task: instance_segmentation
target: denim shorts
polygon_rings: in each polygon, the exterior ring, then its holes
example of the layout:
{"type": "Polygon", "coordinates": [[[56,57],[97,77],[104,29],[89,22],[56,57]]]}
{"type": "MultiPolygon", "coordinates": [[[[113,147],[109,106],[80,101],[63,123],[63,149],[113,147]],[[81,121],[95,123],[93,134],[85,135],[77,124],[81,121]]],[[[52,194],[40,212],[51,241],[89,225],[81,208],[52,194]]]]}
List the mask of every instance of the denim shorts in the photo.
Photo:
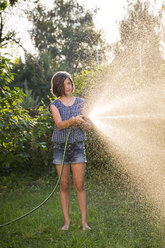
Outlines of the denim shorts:
{"type": "MultiPolygon", "coordinates": [[[[71,143],[67,144],[66,153],[65,152],[64,164],[71,164],[82,163],[86,163],[86,156],[85,151],[84,142],[78,142],[74,143],[71,143]]],[[[59,144],[55,143],[54,146],[54,156],[53,163],[57,165],[61,165],[63,160],[63,155],[64,151],[65,143],[59,144]]]]}

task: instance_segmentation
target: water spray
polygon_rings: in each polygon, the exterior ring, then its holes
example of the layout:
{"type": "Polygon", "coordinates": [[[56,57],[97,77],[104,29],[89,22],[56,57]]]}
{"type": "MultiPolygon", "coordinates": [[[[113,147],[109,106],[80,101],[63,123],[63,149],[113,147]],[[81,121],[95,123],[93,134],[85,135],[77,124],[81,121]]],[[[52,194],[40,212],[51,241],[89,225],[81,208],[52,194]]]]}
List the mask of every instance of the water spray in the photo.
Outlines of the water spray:
{"type": "Polygon", "coordinates": [[[8,225],[18,221],[19,220],[20,220],[25,217],[29,215],[38,209],[42,206],[49,200],[56,190],[58,185],[60,182],[62,176],[64,165],[64,161],[67,145],[70,133],[72,128],[70,128],[66,139],[64,150],[62,164],[62,166],[60,174],[56,184],[54,188],[48,197],[41,203],[33,209],[21,216],[8,222],[1,225],[0,226],[0,227],[4,227],[8,225]]]}
{"type": "Polygon", "coordinates": [[[141,89],[131,91],[131,90],[122,95],[110,93],[106,90],[102,92],[102,96],[96,97],[97,101],[92,104],[92,98],[91,101],[91,107],[89,115],[89,119],[94,125],[94,127],[105,141],[106,145],[112,156],[119,158],[121,166],[122,166],[124,171],[126,170],[130,177],[141,193],[147,197],[149,201],[153,202],[159,211],[164,215],[165,211],[165,197],[164,193],[165,189],[165,140],[165,111],[164,107],[165,101],[165,85],[163,84],[158,87],[154,85],[151,87],[145,87],[141,89]]]}

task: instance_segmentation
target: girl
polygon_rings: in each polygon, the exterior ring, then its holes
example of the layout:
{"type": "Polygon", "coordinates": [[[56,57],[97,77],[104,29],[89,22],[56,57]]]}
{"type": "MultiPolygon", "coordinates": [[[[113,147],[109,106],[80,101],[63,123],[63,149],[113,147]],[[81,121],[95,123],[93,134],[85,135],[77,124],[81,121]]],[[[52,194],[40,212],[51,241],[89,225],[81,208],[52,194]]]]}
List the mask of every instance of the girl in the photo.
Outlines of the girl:
{"type": "Polygon", "coordinates": [[[60,198],[64,219],[64,225],[61,230],[68,230],[70,225],[69,210],[69,182],[70,164],[72,169],[74,185],[77,192],[77,196],[81,215],[82,226],[82,230],[89,230],[90,228],[87,223],[87,217],[86,196],[86,192],[84,188],[84,180],[86,161],[84,142],[86,140],[85,131],[89,129],[90,125],[87,119],[83,118],[86,114],[84,100],[80,98],[72,96],[72,93],[74,89],[74,84],[72,79],[69,73],[65,72],[57,72],[53,77],[51,81],[51,90],[53,94],[58,98],[50,104],[50,110],[52,114],[55,124],[52,140],[54,144],[54,158],[53,162],[56,166],[58,175],[60,175],[61,170],[62,166],[62,161],[65,143],[69,129],[72,128],[69,138],[64,161],[64,167],[62,177],[60,183],[60,198]]]}

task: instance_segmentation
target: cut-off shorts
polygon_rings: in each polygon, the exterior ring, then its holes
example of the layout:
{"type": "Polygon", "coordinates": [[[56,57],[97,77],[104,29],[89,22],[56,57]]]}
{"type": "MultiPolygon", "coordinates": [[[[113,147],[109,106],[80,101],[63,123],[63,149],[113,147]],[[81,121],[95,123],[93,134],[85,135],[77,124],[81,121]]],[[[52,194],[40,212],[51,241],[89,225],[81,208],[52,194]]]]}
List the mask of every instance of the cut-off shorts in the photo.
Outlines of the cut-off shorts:
{"type": "MultiPolygon", "coordinates": [[[[75,143],[71,143],[67,144],[66,152],[65,154],[64,163],[65,165],[70,164],[82,163],[86,163],[86,158],[84,142],[77,142],[75,143]]],[[[57,165],[62,165],[64,149],[65,147],[65,143],[60,144],[56,143],[54,145],[54,150],[53,163],[57,165]]]]}

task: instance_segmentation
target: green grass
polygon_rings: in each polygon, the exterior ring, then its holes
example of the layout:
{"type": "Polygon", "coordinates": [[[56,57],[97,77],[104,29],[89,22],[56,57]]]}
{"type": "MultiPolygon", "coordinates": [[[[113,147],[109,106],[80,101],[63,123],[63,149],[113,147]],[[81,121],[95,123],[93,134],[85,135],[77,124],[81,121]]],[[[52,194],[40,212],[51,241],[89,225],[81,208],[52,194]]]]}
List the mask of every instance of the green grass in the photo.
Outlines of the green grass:
{"type": "MultiPolygon", "coordinates": [[[[86,184],[88,207],[88,222],[92,230],[84,232],[81,229],[81,223],[80,214],[78,206],[76,194],[72,185],[70,191],[70,211],[71,225],[69,231],[61,231],[60,228],[63,224],[63,218],[59,198],[59,189],[49,201],[40,209],[21,220],[6,227],[0,229],[0,248],[39,248],[86,248],[96,247],[103,248],[165,248],[165,226],[163,221],[155,218],[151,204],[141,200],[141,196],[129,192],[128,189],[121,190],[122,186],[107,184],[103,178],[101,183],[95,179],[87,179],[86,184]]],[[[39,180],[32,185],[19,187],[12,190],[3,189],[0,195],[0,224],[4,223],[25,213],[45,199],[49,194],[53,188],[53,182],[46,184],[45,181],[39,180]]]]}

